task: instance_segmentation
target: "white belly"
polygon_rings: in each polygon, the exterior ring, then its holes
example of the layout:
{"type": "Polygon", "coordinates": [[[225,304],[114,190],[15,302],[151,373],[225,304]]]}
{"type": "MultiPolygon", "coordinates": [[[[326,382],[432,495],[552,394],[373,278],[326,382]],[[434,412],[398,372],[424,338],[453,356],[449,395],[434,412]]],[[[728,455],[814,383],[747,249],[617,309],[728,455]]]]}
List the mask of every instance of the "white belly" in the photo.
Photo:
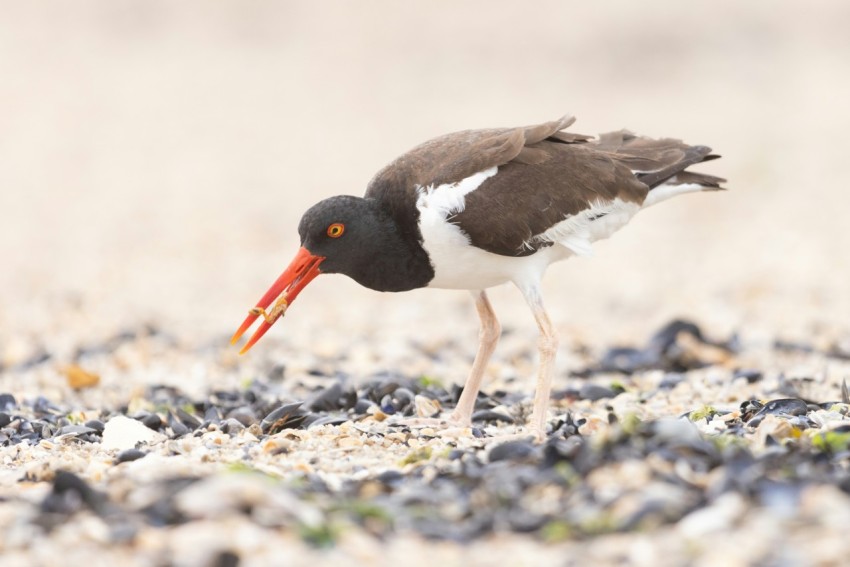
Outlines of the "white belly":
{"type": "Polygon", "coordinates": [[[518,284],[539,281],[549,264],[572,255],[571,251],[559,245],[548,247],[530,256],[518,257],[511,257],[494,254],[472,246],[467,238],[458,227],[444,221],[440,223],[421,222],[420,228],[423,234],[423,245],[428,253],[436,275],[427,287],[450,289],[485,289],[511,281],[518,284]]]}

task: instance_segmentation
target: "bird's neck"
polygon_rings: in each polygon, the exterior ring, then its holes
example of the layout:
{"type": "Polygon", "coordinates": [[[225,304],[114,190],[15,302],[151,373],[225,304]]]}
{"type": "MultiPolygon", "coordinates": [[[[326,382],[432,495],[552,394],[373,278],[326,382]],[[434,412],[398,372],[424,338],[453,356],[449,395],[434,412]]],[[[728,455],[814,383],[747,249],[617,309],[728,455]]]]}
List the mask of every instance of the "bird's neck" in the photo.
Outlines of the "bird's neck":
{"type": "Polygon", "coordinates": [[[409,226],[405,231],[389,212],[375,203],[381,230],[372,240],[373,248],[368,262],[362,263],[356,273],[348,274],[363,286],[379,291],[396,292],[424,287],[434,278],[434,271],[427,254],[421,244],[421,235],[416,224],[409,226]]]}

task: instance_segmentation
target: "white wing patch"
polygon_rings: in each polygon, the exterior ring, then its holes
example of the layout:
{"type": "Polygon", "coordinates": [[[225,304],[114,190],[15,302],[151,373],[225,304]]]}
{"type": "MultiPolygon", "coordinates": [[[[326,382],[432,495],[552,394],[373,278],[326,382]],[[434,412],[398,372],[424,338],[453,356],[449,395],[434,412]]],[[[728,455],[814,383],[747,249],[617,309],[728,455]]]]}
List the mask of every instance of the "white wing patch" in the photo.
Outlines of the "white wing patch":
{"type": "Polygon", "coordinates": [[[680,194],[703,191],[710,188],[695,183],[683,184],[675,184],[675,177],[662,184],[650,190],[642,206],[643,209],[680,194]]]}
{"type": "Polygon", "coordinates": [[[497,173],[497,166],[480,172],[455,183],[436,186],[415,187],[419,195],[416,205],[420,210],[427,209],[445,218],[451,215],[464,211],[466,195],[479,188],[484,181],[497,173]]]}
{"type": "Polygon", "coordinates": [[[599,200],[591,204],[589,208],[575,215],[571,215],[542,233],[534,236],[528,241],[523,243],[524,247],[531,249],[543,243],[560,244],[580,256],[589,256],[593,254],[592,243],[598,240],[607,238],[626,224],[640,209],[639,204],[622,201],[618,198],[611,201],[599,200]]]}
{"type": "Polygon", "coordinates": [[[452,289],[484,289],[510,281],[521,282],[534,282],[539,280],[549,263],[567,256],[568,252],[563,248],[556,250],[552,247],[530,256],[522,257],[510,257],[493,254],[471,245],[469,237],[455,224],[451,222],[451,216],[462,212],[465,207],[465,197],[498,171],[496,166],[464,179],[457,183],[425,188],[417,187],[419,194],[416,205],[419,211],[419,226],[423,239],[423,245],[435,270],[435,275],[428,287],[452,289]]]}

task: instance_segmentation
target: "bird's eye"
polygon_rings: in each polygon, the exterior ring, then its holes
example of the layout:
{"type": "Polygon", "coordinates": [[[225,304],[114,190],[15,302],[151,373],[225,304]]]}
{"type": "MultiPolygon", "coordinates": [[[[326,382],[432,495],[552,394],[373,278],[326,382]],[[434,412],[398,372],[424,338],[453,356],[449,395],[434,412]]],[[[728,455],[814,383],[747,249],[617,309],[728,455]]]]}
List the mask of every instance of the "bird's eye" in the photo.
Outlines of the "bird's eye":
{"type": "Polygon", "coordinates": [[[342,223],[334,223],[329,226],[327,230],[327,234],[329,237],[336,238],[340,237],[344,232],[345,228],[342,223]]]}

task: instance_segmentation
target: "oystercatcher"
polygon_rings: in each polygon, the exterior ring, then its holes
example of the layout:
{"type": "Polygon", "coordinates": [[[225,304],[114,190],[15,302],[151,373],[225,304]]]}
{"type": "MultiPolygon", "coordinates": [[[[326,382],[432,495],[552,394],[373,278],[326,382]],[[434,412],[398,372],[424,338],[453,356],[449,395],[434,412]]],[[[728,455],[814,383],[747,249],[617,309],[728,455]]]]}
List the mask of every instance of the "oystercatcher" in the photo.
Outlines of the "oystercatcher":
{"type": "Polygon", "coordinates": [[[255,306],[231,340],[235,344],[260,315],[264,320],[239,353],[249,350],[285,312],[304,287],[320,273],[342,273],[372,290],[397,292],[426,287],[471,290],[481,322],[479,347],[459,402],[447,422],[468,426],[486,367],[500,335],[500,325],[484,290],[511,281],[523,295],[539,326],[539,369],[529,430],[539,439],[544,435],[558,336],[544,307],[540,289],[541,278],[549,264],[576,255],[590,255],[593,241],[609,237],[642,209],[678,194],[721,189],[722,178],[686,170],[692,165],[720,157],[705,146],[691,146],[675,139],[651,139],[622,130],[593,137],[564,131],[576,120],[568,115],[558,120],[528,127],[470,130],[445,135],[421,144],[386,166],[370,181],[364,197],[342,195],[325,199],[306,211],[298,226],[302,246],[291,263],[255,306]]]}

